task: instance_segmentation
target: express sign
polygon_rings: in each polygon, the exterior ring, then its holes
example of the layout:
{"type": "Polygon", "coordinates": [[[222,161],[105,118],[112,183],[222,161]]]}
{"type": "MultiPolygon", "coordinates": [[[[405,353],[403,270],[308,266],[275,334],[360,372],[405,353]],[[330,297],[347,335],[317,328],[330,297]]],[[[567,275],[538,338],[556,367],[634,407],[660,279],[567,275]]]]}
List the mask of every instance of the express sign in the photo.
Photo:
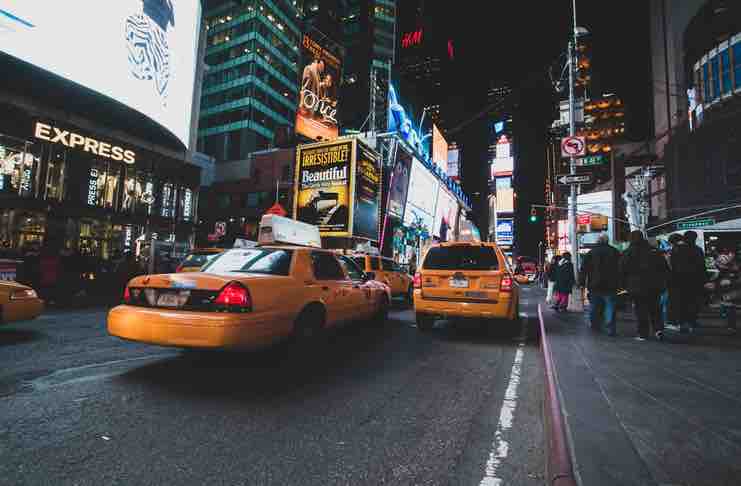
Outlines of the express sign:
{"type": "Polygon", "coordinates": [[[53,143],[59,143],[67,147],[73,148],[78,147],[86,152],[116,161],[123,161],[129,164],[134,164],[136,155],[132,150],[125,150],[121,147],[117,146],[88,137],[79,134],[68,130],[64,130],[41,122],[37,122],[35,128],[34,134],[36,138],[53,143]]]}

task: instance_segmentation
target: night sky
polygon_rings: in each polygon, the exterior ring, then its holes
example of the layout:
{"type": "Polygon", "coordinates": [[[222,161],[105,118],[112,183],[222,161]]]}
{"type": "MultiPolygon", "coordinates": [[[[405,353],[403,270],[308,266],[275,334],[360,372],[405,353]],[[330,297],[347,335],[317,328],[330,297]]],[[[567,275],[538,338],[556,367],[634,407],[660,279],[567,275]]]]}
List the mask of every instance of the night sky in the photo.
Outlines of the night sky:
{"type": "MultiPolygon", "coordinates": [[[[556,115],[554,104],[558,99],[549,86],[548,73],[551,64],[556,75],[560,72],[559,55],[565,51],[571,26],[571,0],[531,1],[481,1],[455,2],[455,6],[470,5],[453,10],[451,2],[439,2],[440,8],[435,13],[437,26],[442,18],[456,43],[458,85],[451,86],[451,96],[464,93],[464,111],[470,114],[480,111],[485,102],[486,90],[491,81],[505,82],[521,92],[515,113],[515,133],[520,173],[516,181],[519,210],[516,221],[520,254],[534,254],[543,235],[543,225],[528,223],[529,204],[543,202],[544,157],[546,129],[556,115]]],[[[577,2],[577,24],[590,30],[592,47],[592,98],[611,91],[624,99],[626,105],[627,138],[634,140],[646,139],[651,133],[652,120],[650,90],[650,38],[647,0],[582,0],[577,2]]],[[[464,187],[469,194],[486,192],[486,148],[488,143],[486,118],[474,122],[455,137],[463,145],[464,157],[463,177],[464,187]]],[[[485,223],[486,213],[477,203],[474,215],[480,223],[485,223]]],[[[480,224],[483,233],[486,224],[480,224]]]]}

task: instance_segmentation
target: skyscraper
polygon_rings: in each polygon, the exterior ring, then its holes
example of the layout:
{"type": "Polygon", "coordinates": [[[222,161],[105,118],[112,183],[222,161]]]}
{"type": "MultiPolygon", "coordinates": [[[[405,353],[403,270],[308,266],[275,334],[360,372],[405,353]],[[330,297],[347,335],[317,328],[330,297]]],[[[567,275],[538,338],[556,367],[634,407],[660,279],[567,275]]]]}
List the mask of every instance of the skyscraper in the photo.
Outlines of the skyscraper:
{"type": "Polygon", "coordinates": [[[299,41],[301,34],[301,16],[297,2],[290,0],[214,0],[206,2],[204,15],[207,32],[207,40],[198,137],[198,150],[214,157],[219,161],[244,159],[249,153],[267,148],[273,144],[277,129],[293,126],[298,95],[299,41]]]}

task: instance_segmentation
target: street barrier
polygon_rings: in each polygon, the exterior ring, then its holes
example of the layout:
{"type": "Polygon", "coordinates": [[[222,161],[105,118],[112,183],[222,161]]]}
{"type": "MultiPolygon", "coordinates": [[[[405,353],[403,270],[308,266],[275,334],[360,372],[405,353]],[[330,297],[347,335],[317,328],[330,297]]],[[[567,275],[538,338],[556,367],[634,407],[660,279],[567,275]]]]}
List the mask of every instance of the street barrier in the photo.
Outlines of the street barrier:
{"type": "Polygon", "coordinates": [[[544,361],[545,377],[545,388],[544,415],[546,442],[546,475],[549,485],[556,486],[577,486],[573,470],[573,466],[567,441],[566,429],[556,382],[555,370],[543,318],[541,304],[538,304],[538,312],[540,331],[540,343],[544,361]]]}

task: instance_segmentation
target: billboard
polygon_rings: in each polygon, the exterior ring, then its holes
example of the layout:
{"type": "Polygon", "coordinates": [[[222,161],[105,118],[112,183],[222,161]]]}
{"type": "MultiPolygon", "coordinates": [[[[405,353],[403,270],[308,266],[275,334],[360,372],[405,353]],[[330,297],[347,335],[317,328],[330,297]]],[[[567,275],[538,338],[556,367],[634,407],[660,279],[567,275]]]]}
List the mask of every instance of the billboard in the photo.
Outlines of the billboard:
{"type": "Polygon", "coordinates": [[[497,213],[510,213],[514,212],[514,192],[512,188],[504,189],[497,188],[496,202],[497,206],[497,213]]]}
{"type": "Polygon", "coordinates": [[[351,228],[351,172],[353,167],[352,160],[354,140],[333,143],[315,144],[297,147],[297,161],[294,206],[294,216],[297,220],[318,226],[322,236],[349,236],[351,228]]]}
{"type": "Polygon", "coordinates": [[[387,129],[392,132],[397,132],[402,140],[418,153],[424,157],[429,157],[429,144],[425,143],[418,123],[414,121],[414,115],[411,106],[404,106],[400,97],[394,84],[389,84],[388,94],[387,129]]]}
{"type": "Polygon", "coordinates": [[[389,203],[388,212],[399,218],[403,218],[404,214],[404,209],[407,198],[407,193],[408,189],[412,163],[412,157],[402,149],[397,151],[397,159],[391,177],[390,184],[389,203]]]}
{"type": "Polygon", "coordinates": [[[502,246],[513,246],[513,238],[514,230],[513,232],[514,223],[512,219],[498,219],[496,225],[495,234],[496,244],[502,246]]]}
{"type": "Polygon", "coordinates": [[[440,186],[438,195],[434,222],[433,225],[433,236],[438,238],[442,241],[447,241],[452,234],[455,227],[458,211],[458,205],[456,199],[440,186]]]}
{"type": "Polygon", "coordinates": [[[448,166],[447,175],[452,178],[457,180],[460,176],[460,153],[455,142],[448,151],[448,166]]]}
{"type": "Polygon", "coordinates": [[[299,95],[295,127],[296,133],[314,140],[332,140],[338,137],[338,95],[342,64],[339,54],[340,49],[333,43],[324,37],[321,44],[312,35],[318,38],[322,35],[318,33],[304,33],[302,38],[301,51],[303,66],[299,89],[299,95]]]}
{"type": "Polygon", "coordinates": [[[404,217],[404,225],[411,226],[417,224],[423,226],[431,235],[433,231],[434,218],[439,184],[435,176],[428,171],[419,160],[413,158],[407,199],[404,217]]]}
{"type": "Polygon", "coordinates": [[[369,149],[360,143],[356,143],[356,153],[353,172],[355,176],[354,204],[355,208],[352,214],[353,228],[352,234],[356,237],[377,241],[379,237],[379,219],[381,188],[381,170],[380,157],[369,149]]]}
{"type": "Polygon", "coordinates": [[[189,140],[196,62],[201,19],[201,5],[199,0],[118,0],[114,2],[23,0],[3,1],[0,11],[0,50],[10,55],[104,95],[145,115],[166,129],[187,146],[189,140]]]}
{"type": "Polygon", "coordinates": [[[447,174],[448,170],[448,144],[441,132],[433,123],[432,148],[432,162],[437,165],[447,174]]]}
{"type": "Polygon", "coordinates": [[[490,178],[493,179],[498,176],[508,176],[513,173],[514,163],[514,159],[511,157],[507,157],[505,158],[497,158],[493,159],[490,166],[491,170],[490,178]]]}

